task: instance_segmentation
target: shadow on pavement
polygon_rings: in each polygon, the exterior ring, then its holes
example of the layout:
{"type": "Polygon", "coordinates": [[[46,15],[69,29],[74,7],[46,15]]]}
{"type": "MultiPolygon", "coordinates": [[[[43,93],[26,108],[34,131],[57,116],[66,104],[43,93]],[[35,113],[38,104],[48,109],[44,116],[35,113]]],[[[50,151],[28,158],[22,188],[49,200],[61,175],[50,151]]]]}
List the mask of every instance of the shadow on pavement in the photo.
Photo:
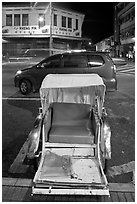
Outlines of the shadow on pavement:
{"type": "Polygon", "coordinates": [[[32,116],[36,117],[38,113],[38,108],[39,108],[41,104],[40,101],[40,97],[39,99],[37,92],[34,96],[34,94],[27,95],[27,97],[20,94],[20,96],[18,92],[16,92],[16,93],[8,98],[7,101],[8,104],[16,107],[30,111],[32,114],[32,116]]]}
{"type": "MultiPolygon", "coordinates": [[[[38,109],[40,105],[40,101],[38,97],[35,99],[34,97],[31,101],[30,99],[23,96],[19,98],[19,93],[15,93],[7,99],[2,100],[2,176],[6,176],[7,177],[11,176],[8,171],[11,165],[18,154],[22,146],[28,137],[28,135],[33,125],[35,118],[36,117],[38,113],[38,109]]],[[[21,175],[12,174],[12,177],[20,177],[31,178],[33,174],[33,172],[31,168],[30,167],[26,173],[21,175]]]]}

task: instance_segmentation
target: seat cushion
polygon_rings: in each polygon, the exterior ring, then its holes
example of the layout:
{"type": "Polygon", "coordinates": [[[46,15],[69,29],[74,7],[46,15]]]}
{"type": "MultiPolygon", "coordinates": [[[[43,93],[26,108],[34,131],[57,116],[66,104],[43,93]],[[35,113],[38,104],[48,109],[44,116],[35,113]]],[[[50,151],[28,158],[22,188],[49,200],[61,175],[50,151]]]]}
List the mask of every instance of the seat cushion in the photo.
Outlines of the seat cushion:
{"type": "Polygon", "coordinates": [[[93,144],[94,142],[94,136],[92,130],[90,132],[86,126],[65,126],[53,125],[49,133],[49,142],[56,143],[62,143],[79,144],[93,144]]]}
{"type": "Polygon", "coordinates": [[[65,103],[64,103],[53,103],[52,106],[53,111],[52,120],[52,126],[56,125],[65,126],[83,126],[85,125],[86,127],[87,119],[89,119],[90,113],[90,105],[84,104],[65,103]]]}

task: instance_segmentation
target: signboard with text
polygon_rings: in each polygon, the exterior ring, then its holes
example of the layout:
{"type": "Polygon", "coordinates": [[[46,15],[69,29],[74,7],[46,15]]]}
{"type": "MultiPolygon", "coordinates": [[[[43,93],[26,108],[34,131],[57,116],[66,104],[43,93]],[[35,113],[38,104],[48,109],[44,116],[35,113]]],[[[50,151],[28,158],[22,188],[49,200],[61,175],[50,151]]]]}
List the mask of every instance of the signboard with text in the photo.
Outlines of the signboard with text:
{"type": "MultiPolygon", "coordinates": [[[[3,36],[12,35],[14,38],[14,35],[25,36],[30,36],[30,35],[35,37],[35,35],[40,35],[38,36],[45,35],[50,35],[50,27],[51,26],[47,25],[45,26],[44,26],[40,28],[38,27],[40,26],[6,26],[2,28],[2,32],[3,36]]],[[[54,26],[53,25],[52,34],[59,36],[81,37],[81,33],[80,30],[73,29],[67,28],[65,28],[54,26]]]]}

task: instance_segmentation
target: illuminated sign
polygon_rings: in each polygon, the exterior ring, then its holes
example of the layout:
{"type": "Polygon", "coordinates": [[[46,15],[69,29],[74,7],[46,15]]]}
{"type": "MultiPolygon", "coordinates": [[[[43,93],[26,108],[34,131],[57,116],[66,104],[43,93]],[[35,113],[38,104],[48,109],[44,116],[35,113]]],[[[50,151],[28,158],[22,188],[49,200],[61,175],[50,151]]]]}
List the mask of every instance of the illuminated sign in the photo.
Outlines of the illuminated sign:
{"type": "MultiPolygon", "coordinates": [[[[48,25],[46,25],[40,28],[38,27],[40,26],[6,26],[2,28],[2,31],[3,35],[20,35],[18,36],[22,35],[28,36],[32,35],[30,36],[40,35],[38,36],[43,35],[50,35],[50,26],[48,25]]],[[[69,28],[65,28],[54,26],[52,28],[52,34],[54,35],[65,36],[72,37],[70,36],[80,37],[81,35],[81,34],[80,30],[78,30],[74,29],[74,30],[69,28]]]]}
{"type": "Polygon", "coordinates": [[[50,26],[45,26],[41,28],[38,27],[40,26],[5,26],[4,28],[3,26],[2,33],[6,35],[6,34],[9,35],[9,34],[14,36],[14,34],[23,35],[21,34],[25,35],[23,34],[27,35],[44,34],[49,34],[50,32],[50,26]]]}

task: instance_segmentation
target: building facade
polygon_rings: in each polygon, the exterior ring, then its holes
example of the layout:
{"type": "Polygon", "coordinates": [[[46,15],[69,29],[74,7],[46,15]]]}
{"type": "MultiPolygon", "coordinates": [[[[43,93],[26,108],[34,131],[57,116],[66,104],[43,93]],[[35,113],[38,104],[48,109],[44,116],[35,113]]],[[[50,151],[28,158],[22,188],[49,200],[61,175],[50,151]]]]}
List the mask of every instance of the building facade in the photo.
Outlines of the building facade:
{"type": "Polygon", "coordinates": [[[107,38],[97,43],[96,43],[95,47],[96,45],[96,51],[102,51],[109,52],[112,57],[114,57],[114,53],[115,55],[114,50],[114,36],[111,36],[107,38]]]}
{"type": "Polygon", "coordinates": [[[79,13],[65,9],[57,8],[53,7],[50,2],[49,4],[35,3],[33,5],[31,2],[29,6],[20,6],[16,4],[16,6],[2,6],[2,30],[3,48],[3,52],[8,52],[9,55],[17,55],[23,53],[26,49],[37,48],[51,48],[51,42],[52,44],[52,48],[57,49],[77,49],[81,48],[82,38],[82,26],[84,18],[84,14],[79,13]]]}
{"type": "Polygon", "coordinates": [[[114,35],[116,46],[117,55],[119,55],[125,57],[127,56],[129,52],[133,54],[131,55],[134,55],[135,49],[135,2],[119,2],[115,7],[115,16],[116,14],[115,23],[115,31],[114,35]]]}
{"type": "Polygon", "coordinates": [[[135,3],[133,2],[121,2],[117,4],[116,5],[114,9],[114,35],[107,38],[97,43],[96,44],[96,50],[99,51],[108,51],[112,57],[129,57],[129,54],[133,60],[134,59],[135,53],[135,3]]]}

